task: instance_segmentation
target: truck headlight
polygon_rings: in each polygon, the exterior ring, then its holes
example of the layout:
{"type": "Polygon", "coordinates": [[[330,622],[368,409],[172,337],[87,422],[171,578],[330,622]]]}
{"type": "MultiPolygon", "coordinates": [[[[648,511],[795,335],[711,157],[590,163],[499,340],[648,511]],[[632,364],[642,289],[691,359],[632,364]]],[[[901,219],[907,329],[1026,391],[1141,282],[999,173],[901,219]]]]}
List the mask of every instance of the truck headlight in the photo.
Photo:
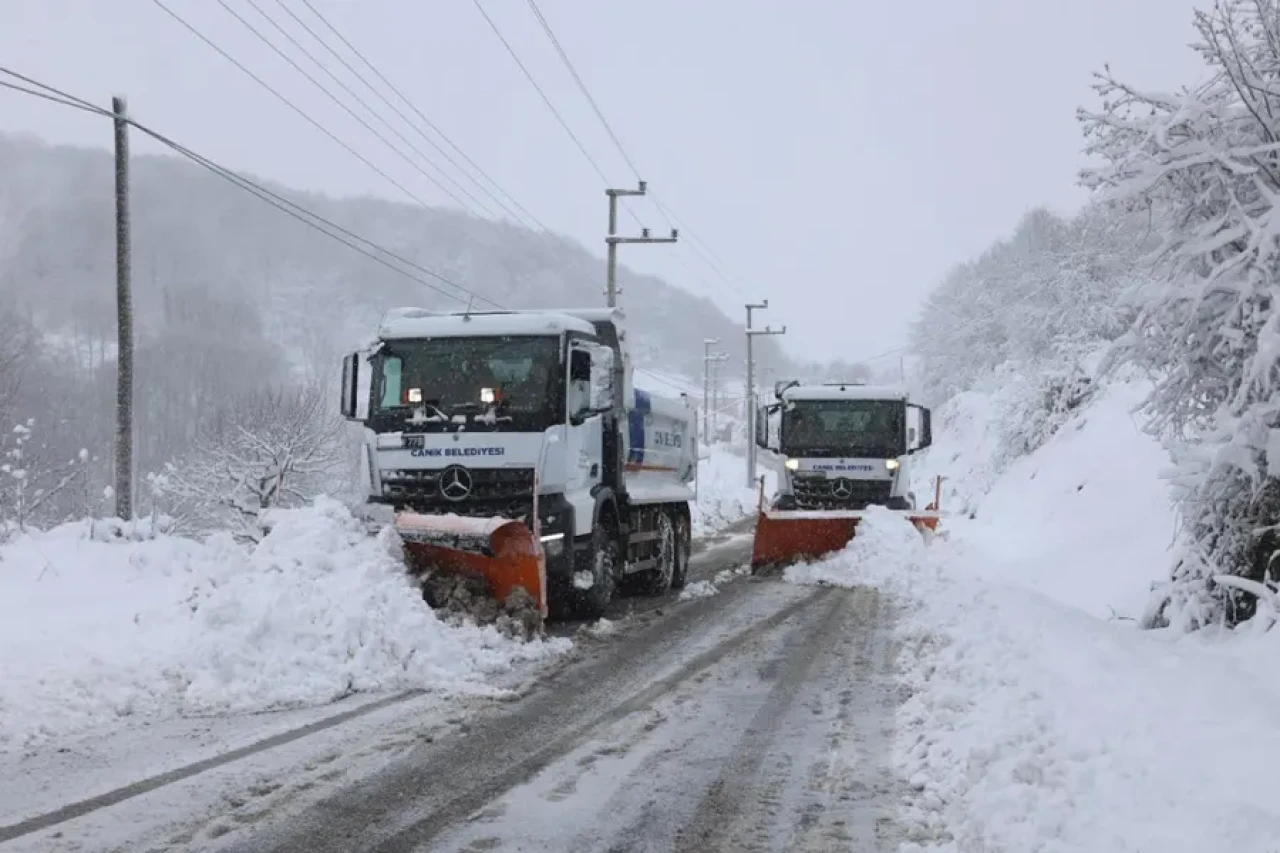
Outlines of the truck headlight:
{"type": "Polygon", "coordinates": [[[895,470],[899,467],[899,463],[897,459],[885,459],[885,468],[891,471],[895,470]]]}
{"type": "Polygon", "coordinates": [[[797,470],[799,466],[799,459],[789,458],[784,463],[786,469],[793,471],[797,470]]]}

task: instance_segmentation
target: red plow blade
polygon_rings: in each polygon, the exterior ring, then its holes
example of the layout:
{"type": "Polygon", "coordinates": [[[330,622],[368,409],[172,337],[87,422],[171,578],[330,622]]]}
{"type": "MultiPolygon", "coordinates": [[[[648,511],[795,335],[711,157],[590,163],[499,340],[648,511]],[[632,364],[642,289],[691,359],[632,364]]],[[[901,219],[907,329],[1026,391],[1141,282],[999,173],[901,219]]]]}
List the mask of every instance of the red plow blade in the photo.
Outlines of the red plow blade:
{"type": "MultiPolygon", "coordinates": [[[[757,521],[751,564],[753,569],[818,558],[842,550],[856,534],[856,527],[866,513],[861,511],[773,511],[761,510],[757,521]]],[[[901,511],[920,530],[936,531],[940,514],[930,510],[920,511],[901,511]]]]}
{"type": "Polygon", "coordinates": [[[449,515],[441,516],[402,512],[396,515],[394,525],[404,543],[412,569],[422,572],[441,572],[482,578],[493,597],[502,605],[517,588],[523,588],[533,599],[541,616],[545,618],[548,612],[544,553],[540,542],[523,522],[500,518],[480,519],[449,515]]]}

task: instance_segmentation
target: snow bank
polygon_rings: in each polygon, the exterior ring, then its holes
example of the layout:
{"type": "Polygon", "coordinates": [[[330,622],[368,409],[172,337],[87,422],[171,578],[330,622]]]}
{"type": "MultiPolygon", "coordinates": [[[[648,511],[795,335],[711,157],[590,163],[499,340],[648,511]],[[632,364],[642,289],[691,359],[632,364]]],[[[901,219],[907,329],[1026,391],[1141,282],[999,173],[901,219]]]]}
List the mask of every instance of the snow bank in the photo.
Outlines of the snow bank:
{"type": "Polygon", "coordinates": [[[135,717],[247,712],[324,703],[353,692],[416,689],[487,692],[486,676],[506,671],[517,661],[537,659],[563,651],[568,641],[518,643],[489,628],[444,625],[428,607],[404,573],[391,531],[372,538],[339,502],[321,498],[311,508],[278,512],[269,535],[250,552],[222,535],[203,543],[170,536],[139,541],[87,535],[86,524],[74,524],[22,536],[0,548],[0,670],[0,748],[14,748],[135,717]]]}
{"type": "MultiPolygon", "coordinates": [[[[699,461],[697,499],[692,511],[693,532],[696,537],[710,534],[755,513],[758,505],[758,490],[745,486],[746,470],[745,448],[718,443],[701,447],[704,458],[699,461]]],[[[778,481],[777,472],[770,467],[767,453],[762,451],[757,461],[758,474],[766,477],[765,494],[770,496],[776,491],[778,481]]]]}
{"type": "Polygon", "coordinates": [[[1268,783],[1280,758],[1280,731],[1272,721],[1280,687],[1257,668],[1257,660],[1274,660],[1280,640],[1272,634],[1229,643],[1134,630],[1132,623],[1106,622],[1023,586],[1002,581],[1015,573],[972,541],[935,539],[929,546],[901,517],[872,512],[847,550],[823,563],[786,572],[791,582],[874,585],[893,595],[901,609],[898,626],[899,660],[909,697],[899,711],[895,758],[907,791],[898,821],[912,842],[906,849],[938,851],[1167,851],[1274,851],[1280,810],[1268,783]]]}
{"type": "Polygon", "coordinates": [[[1161,477],[1170,460],[1154,438],[1142,432],[1133,411],[1148,391],[1148,384],[1135,378],[1105,386],[1031,453],[1014,459],[1000,436],[1016,430],[999,421],[1026,409],[1003,392],[964,394],[944,407],[937,443],[917,472],[916,494],[932,493],[932,476],[945,476],[943,510],[961,513],[946,520],[946,528],[1001,558],[986,565],[987,573],[1004,572],[1002,579],[1022,584],[1096,616],[1139,617],[1148,599],[1152,582],[1167,576],[1176,517],[1168,484],[1161,477]]]}

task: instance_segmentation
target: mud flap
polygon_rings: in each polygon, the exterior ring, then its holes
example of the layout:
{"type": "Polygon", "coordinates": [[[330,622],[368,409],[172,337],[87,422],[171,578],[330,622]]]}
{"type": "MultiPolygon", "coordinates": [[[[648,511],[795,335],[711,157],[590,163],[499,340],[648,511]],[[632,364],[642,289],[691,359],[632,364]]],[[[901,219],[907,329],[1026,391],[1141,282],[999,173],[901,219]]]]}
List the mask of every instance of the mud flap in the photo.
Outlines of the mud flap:
{"type": "Polygon", "coordinates": [[[540,542],[523,522],[501,518],[481,519],[450,515],[428,515],[402,511],[395,516],[394,527],[403,541],[411,571],[422,573],[439,572],[481,579],[498,604],[506,604],[509,597],[521,588],[532,598],[538,612],[544,620],[548,614],[545,553],[540,542]]]}
{"type": "MultiPolygon", "coordinates": [[[[816,559],[843,549],[855,537],[857,525],[867,512],[861,511],[778,511],[760,510],[756,526],[751,563],[752,571],[758,571],[767,567],[784,565],[804,560],[816,559]]],[[[905,516],[928,540],[936,530],[940,514],[933,510],[894,511],[905,516]]]]}

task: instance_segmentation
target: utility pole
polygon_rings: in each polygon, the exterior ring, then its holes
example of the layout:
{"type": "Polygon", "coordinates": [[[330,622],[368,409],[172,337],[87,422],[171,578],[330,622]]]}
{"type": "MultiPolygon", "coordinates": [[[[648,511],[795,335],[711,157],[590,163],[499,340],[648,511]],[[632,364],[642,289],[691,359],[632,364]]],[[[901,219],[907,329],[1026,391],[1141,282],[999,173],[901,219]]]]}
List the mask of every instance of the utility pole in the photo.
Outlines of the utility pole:
{"type": "Polygon", "coordinates": [[[752,311],[768,309],[768,300],[764,299],[761,303],[749,303],[745,305],[747,313],[746,334],[746,363],[747,432],[746,475],[748,488],[754,488],[756,484],[757,458],[757,446],[755,440],[756,401],[754,371],[753,340],[756,335],[782,335],[786,333],[786,325],[780,330],[773,330],[768,326],[762,330],[752,329],[752,311]]]}
{"type": "Polygon", "coordinates": [[[124,98],[117,96],[112,99],[114,130],[117,281],[117,407],[115,462],[115,496],[116,516],[129,522],[134,516],[133,499],[133,321],[131,291],[131,245],[129,207],[129,163],[127,106],[124,98]]]}
{"type": "Polygon", "coordinates": [[[704,385],[703,418],[703,433],[710,441],[710,418],[711,404],[710,395],[711,381],[710,377],[712,360],[711,351],[712,346],[719,343],[718,339],[706,338],[704,342],[704,385]]]}
{"type": "Polygon", "coordinates": [[[607,245],[607,285],[606,294],[608,307],[616,307],[618,291],[616,284],[617,260],[617,244],[640,244],[675,243],[678,239],[678,229],[672,228],[669,237],[663,238],[651,237],[649,228],[642,228],[642,237],[616,237],[617,225],[617,205],[619,197],[634,196],[644,196],[647,192],[647,185],[645,181],[639,181],[637,190],[608,188],[605,190],[609,203],[607,245]]]}
{"type": "Polygon", "coordinates": [[[723,407],[724,399],[720,382],[720,365],[728,361],[729,357],[726,353],[714,353],[712,357],[712,370],[711,377],[712,397],[711,426],[714,433],[718,425],[719,413],[723,407]]]}

